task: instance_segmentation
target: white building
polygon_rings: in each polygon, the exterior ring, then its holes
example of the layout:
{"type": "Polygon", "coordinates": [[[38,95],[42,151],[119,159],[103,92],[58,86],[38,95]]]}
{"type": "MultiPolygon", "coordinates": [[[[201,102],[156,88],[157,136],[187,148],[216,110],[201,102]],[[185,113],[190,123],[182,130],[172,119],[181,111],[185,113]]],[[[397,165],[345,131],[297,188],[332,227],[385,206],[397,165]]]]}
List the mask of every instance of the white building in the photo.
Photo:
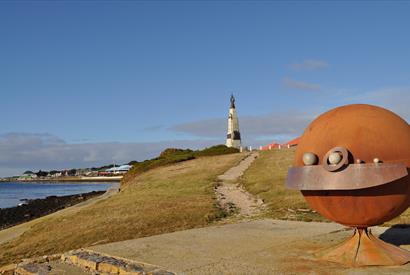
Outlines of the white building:
{"type": "Polygon", "coordinates": [[[18,180],[22,181],[26,180],[30,180],[38,178],[37,177],[37,175],[33,173],[26,173],[18,177],[18,180]]]}
{"type": "Polygon", "coordinates": [[[106,170],[106,172],[112,173],[115,174],[123,174],[129,171],[132,167],[131,165],[122,165],[118,167],[115,167],[115,166],[106,170]]]}

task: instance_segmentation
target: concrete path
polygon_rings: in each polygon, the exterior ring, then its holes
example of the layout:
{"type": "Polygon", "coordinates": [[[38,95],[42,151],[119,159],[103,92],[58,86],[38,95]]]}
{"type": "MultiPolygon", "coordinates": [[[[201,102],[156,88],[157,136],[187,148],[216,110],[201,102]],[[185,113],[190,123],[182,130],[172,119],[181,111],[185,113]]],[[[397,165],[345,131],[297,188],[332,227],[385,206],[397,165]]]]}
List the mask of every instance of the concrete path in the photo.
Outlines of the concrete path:
{"type": "Polygon", "coordinates": [[[14,226],[0,231],[0,244],[7,242],[22,235],[23,233],[27,231],[34,225],[44,220],[45,218],[64,215],[70,213],[75,213],[87,206],[94,204],[99,201],[103,200],[119,192],[120,187],[120,183],[116,182],[118,183],[113,183],[111,187],[102,195],[77,204],[73,206],[69,207],[45,216],[35,219],[31,221],[14,226]]]}
{"type": "MultiPolygon", "coordinates": [[[[348,268],[337,264],[318,261],[312,254],[317,251],[337,244],[352,234],[352,230],[347,230],[343,226],[332,223],[326,223],[283,221],[265,219],[261,220],[189,230],[97,246],[88,249],[98,252],[156,265],[179,274],[339,274],[410,274],[410,264],[397,267],[382,267],[348,268]]],[[[410,229],[392,229],[376,227],[371,229],[375,235],[383,233],[384,239],[396,236],[396,241],[400,240],[404,243],[410,244],[410,229]]],[[[410,250],[410,246],[401,246],[410,250]]]]}
{"type": "Polygon", "coordinates": [[[239,179],[257,157],[259,153],[253,153],[249,155],[236,166],[233,167],[228,170],[222,175],[218,176],[218,178],[221,182],[217,187],[215,191],[220,205],[228,212],[236,212],[241,216],[249,217],[260,213],[260,211],[263,207],[263,203],[262,200],[258,199],[254,196],[246,191],[242,187],[238,182],[239,179]]]}

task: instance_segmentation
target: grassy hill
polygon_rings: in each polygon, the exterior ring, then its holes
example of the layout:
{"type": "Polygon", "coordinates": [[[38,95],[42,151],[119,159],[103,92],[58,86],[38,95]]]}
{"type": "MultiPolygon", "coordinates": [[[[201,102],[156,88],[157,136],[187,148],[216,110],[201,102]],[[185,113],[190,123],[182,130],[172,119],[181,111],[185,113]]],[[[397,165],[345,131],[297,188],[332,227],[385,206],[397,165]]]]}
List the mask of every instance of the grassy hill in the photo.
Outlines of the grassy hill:
{"type": "Polygon", "coordinates": [[[191,160],[154,168],[137,176],[128,179],[121,192],[109,198],[83,208],[76,213],[60,214],[56,213],[52,215],[44,217],[30,229],[21,236],[8,243],[0,245],[0,266],[17,260],[17,259],[55,253],[92,245],[147,236],[207,225],[225,214],[217,207],[213,188],[216,183],[216,177],[239,162],[245,156],[241,154],[229,154],[229,155],[201,157],[191,160]]]}
{"type": "Polygon", "coordinates": [[[158,157],[140,162],[134,161],[130,163],[133,167],[124,177],[122,181],[122,186],[126,186],[133,178],[140,174],[155,168],[185,161],[195,159],[199,157],[223,155],[235,153],[239,153],[239,150],[235,148],[229,148],[224,145],[218,145],[200,150],[181,149],[173,148],[169,148],[163,151],[158,157]]]}

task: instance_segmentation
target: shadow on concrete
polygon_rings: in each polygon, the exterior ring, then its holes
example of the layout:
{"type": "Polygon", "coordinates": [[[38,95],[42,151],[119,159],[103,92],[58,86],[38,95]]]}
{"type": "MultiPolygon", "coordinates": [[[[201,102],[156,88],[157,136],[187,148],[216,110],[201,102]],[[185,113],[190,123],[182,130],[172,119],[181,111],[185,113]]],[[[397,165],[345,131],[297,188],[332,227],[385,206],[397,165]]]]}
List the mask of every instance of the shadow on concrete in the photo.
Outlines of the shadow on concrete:
{"type": "Polygon", "coordinates": [[[398,225],[394,225],[379,236],[380,239],[386,242],[393,244],[397,246],[404,245],[410,245],[410,224],[396,224],[398,225]]]}

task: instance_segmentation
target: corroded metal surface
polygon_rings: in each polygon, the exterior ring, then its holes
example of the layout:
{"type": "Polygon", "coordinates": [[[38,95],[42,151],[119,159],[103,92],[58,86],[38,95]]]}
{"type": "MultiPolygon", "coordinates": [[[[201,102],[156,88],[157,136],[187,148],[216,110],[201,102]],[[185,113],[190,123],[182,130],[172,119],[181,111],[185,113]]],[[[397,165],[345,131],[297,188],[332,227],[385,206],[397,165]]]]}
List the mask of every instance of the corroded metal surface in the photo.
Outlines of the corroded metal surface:
{"type": "Polygon", "coordinates": [[[321,165],[316,165],[301,167],[295,167],[289,168],[286,184],[287,188],[299,190],[349,190],[362,189],[382,185],[407,176],[408,174],[407,167],[403,164],[372,164],[350,164],[343,170],[336,173],[327,171],[321,165]]]}
{"type": "Polygon", "coordinates": [[[390,220],[399,215],[408,208],[409,202],[410,187],[407,176],[391,183],[364,189],[348,190],[306,190],[301,192],[312,209],[314,209],[323,216],[331,220],[344,225],[354,227],[365,227],[374,226],[390,220]]]}
{"type": "Polygon", "coordinates": [[[345,225],[358,228],[357,234],[323,258],[330,261],[335,261],[350,265],[392,265],[403,264],[410,261],[410,254],[404,252],[375,238],[367,233],[366,228],[383,223],[399,215],[410,206],[410,127],[407,122],[392,112],[375,106],[357,104],[339,107],[321,115],[308,126],[300,140],[295,156],[294,167],[290,169],[287,183],[289,187],[301,190],[308,204],[326,218],[345,225]],[[320,162],[316,165],[304,167],[303,154],[307,152],[311,152],[317,156],[320,162]],[[341,153],[341,161],[332,165],[328,160],[331,153],[335,151],[341,153]]]}
{"type": "Polygon", "coordinates": [[[339,245],[328,250],[322,251],[316,254],[318,257],[323,260],[345,264],[352,266],[364,266],[373,265],[384,266],[401,265],[410,262],[410,252],[385,242],[377,238],[367,229],[356,229],[352,237],[348,239],[339,245]]]}
{"type": "MultiPolygon", "coordinates": [[[[324,158],[329,151],[336,147],[342,147],[347,149],[349,153],[348,160],[349,164],[346,168],[331,172],[335,175],[329,178],[328,182],[321,181],[321,190],[314,189],[301,191],[311,207],[327,218],[345,225],[364,227],[380,224],[397,216],[407,209],[410,203],[410,179],[409,175],[387,182],[395,177],[399,177],[404,170],[384,166],[385,164],[404,165],[409,172],[410,165],[410,127],[408,123],[392,112],[379,107],[360,104],[339,107],[322,114],[309,125],[302,136],[295,155],[294,167],[306,168],[303,163],[303,154],[308,151],[317,155],[319,160],[317,167],[323,166],[324,158]],[[339,182],[345,182],[346,174],[358,160],[366,166],[371,167],[375,158],[379,159],[382,163],[376,164],[387,169],[373,170],[378,172],[373,175],[369,172],[359,173],[351,171],[356,178],[350,182],[351,188],[346,188],[335,190],[334,186],[339,182]],[[359,188],[358,183],[363,184],[363,188],[359,188]],[[385,184],[377,185],[386,180],[385,184]]],[[[306,178],[300,177],[297,184],[306,186],[305,180],[310,179],[311,173],[305,173],[306,178]]]]}
{"type": "Polygon", "coordinates": [[[410,127],[407,122],[388,110],[374,106],[358,104],[339,107],[321,115],[308,126],[301,138],[295,154],[294,166],[300,167],[304,166],[303,161],[303,153],[308,152],[314,153],[319,157],[320,165],[324,155],[331,149],[335,147],[345,147],[352,155],[348,163],[355,163],[355,160],[359,159],[366,163],[373,163],[373,158],[378,158],[384,163],[404,163],[410,168],[410,127]]]}

